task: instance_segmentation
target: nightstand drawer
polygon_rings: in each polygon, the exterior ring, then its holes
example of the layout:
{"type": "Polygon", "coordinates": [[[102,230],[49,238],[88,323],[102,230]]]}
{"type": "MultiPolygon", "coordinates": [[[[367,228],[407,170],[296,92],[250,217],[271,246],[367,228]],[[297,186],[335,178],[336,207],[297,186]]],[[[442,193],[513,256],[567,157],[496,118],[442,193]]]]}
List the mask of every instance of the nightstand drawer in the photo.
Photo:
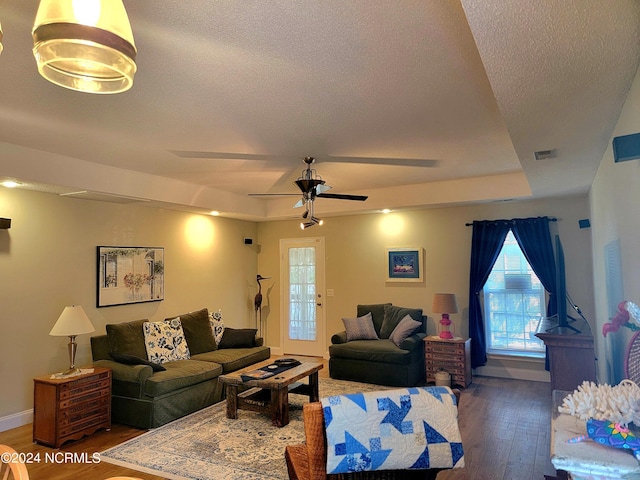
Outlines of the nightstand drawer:
{"type": "Polygon", "coordinates": [[[434,343],[428,346],[425,346],[425,350],[427,350],[431,353],[437,355],[437,354],[450,355],[464,355],[465,351],[464,344],[452,344],[438,343],[434,343]]]}
{"type": "Polygon", "coordinates": [[[80,421],[88,417],[108,413],[111,399],[107,396],[103,396],[91,401],[87,402],[68,408],[61,410],[60,415],[60,425],[66,425],[80,421]]]}
{"type": "Polygon", "coordinates": [[[61,385],[60,390],[60,399],[64,399],[73,397],[82,396],[91,391],[105,388],[111,384],[111,377],[100,375],[95,377],[90,377],[85,379],[73,381],[66,384],[61,385]]]}
{"type": "Polygon", "coordinates": [[[431,362],[432,368],[438,369],[459,368],[464,369],[465,365],[464,358],[460,359],[435,358],[434,358],[431,362]]]}
{"type": "Polygon", "coordinates": [[[76,434],[84,430],[99,426],[106,423],[111,421],[110,420],[108,413],[104,413],[93,417],[85,418],[76,422],[65,426],[61,426],[59,436],[64,437],[76,434]]]}
{"type": "Polygon", "coordinates": [[[110,388],[108,388],[110,384],[105,384],[98,390],[93,389],[88,391],[87,393],[81,396],[75,396],[70,398],[62,399],[59,404],[59,409],[65,409],[71,407],[75,405],[84,404],[93,401],[97,399],[106,398],[104,397],[110,398],[110,388]]]}
{"type": "Polygon", "coordinates": [[[449,362],[457,362],[464,361],[464,351],[462,355],[443,354],[431,353],[425,352],[425,358],[431,360],[437,360],[449,362]]]}

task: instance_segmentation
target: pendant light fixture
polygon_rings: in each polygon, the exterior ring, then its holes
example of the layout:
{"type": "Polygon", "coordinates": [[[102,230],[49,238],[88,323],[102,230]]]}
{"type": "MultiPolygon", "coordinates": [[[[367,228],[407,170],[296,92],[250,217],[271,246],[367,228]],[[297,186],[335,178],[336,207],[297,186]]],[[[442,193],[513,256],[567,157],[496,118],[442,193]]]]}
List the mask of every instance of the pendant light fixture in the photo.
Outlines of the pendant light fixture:
{"type": "Polygon", "coordinates": [[[33,51],[40,74],[46,79],[57,85],[74,90],[100,94],[111,94],[123,92],[131,88],[136,70],[135,58],[136,50],[129,20],[122,0],[41,0],[38,9],[33,30],[34,47],[33,51]]]}

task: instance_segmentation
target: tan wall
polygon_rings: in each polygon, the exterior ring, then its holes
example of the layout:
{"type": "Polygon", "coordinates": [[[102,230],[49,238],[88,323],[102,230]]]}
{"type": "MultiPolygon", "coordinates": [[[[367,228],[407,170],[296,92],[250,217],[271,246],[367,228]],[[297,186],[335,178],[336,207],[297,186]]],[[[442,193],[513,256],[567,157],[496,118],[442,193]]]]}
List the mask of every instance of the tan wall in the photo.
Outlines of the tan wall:
{"type": "MultiPolygon", "coordinates": [[[[396,305],[422,308],[429,319],[428,326],[429,334],[436,334],[439,317],[431,312],[432,295],[437,292],[450,292],[456,294],[461,313],[451,315],[457,334],[468,337],[468,300],[471,228],[464,225],[475,220],[549,215],[558,218],[558,222],[551,224],[552,232],[559,232],[563,242],[566,257],[568,291],[589,319],[594,317],[593,296],[591,278],[591,242],[589,230],[579,228],[578,219],[589,218],[587,195],[575,197],[565,197],[541,201],[498,203],[470,206],[410,211],[387,214],[358,215],[325,219],[325,224],[301,232],[298,220],[262,223],[258,227],[259,273],[273,278],[266,284],[272,289],[263,303],[268,307],[263,315],[267,328],[267,343],[276,348],[281,345],[279,271],[279,239],[324,236],[326,244],[326,289],[334,289],[334,297],[325,297],[325,311],[327,324],[326,339],[329,346],[331,334],[344,329],[340,318],[355,315],[356,304],[391,302],[396,305]],[[425,281],[420,284],[385,283],[385,247],[423,246],[425,261],[425,281]]],[[[488,365],[502,367],[540,370],[544,367],[539,363],[492,360],[488,365]]]]}
{"type": "MultiPolygon", "coordinates": [[[[99,334],[104,332],[104,325],[140,318],[159,319],[204,307],[211,309],[222,308],[226,325],[242,327],[254,326],[253,298],[256,292],[255,273],[274,277],[263,285],[267,345],[280,347],[279,274],[278,249],[279,239],[323,235],[326,240],[327,288],[333,289],[336,295],[326,299],[327,344],[332,334],[342,329],[341,317],[354,315],[356,303],[392,301],[396,305],[421,307],[429,317],[429,333],[437,333],[436,316],[430,312],[433,292],[442,291],[456,292],[461,312],[452,316],[458,334],[467,336],[468,275],[471,229],[464,224],[473,220],[548,215],[560,218],[556,225],[565,244],[569,290],[588,318],[593,318],[589,230],[579,230],[577,220],[589,217],[586,197],[409,211],[387,215],[375,214],[327,218],[325,225],[301,232],[297,221],[256,223],[216,218],[136,205],[123,205],[64,198],[55,195],[19,190],[0,189],[0,216],[13,218],[13,227],[0,233],[0,322],[4,330],[0,338],[0,381],[3,385],[0,418],[32,408],[32,378],[67,367],[66,339],[47,335],[66,304],[82,304],[99,334]],[[103,308],[95,308],[96,278],[96,248],[100,245],[165,247],[165,301],[103,308]],[[385,247],[422,246],[425,250],[425,282],[421,284],[384,284],[385,247]],[[255,238],[254,245],[244,245],[243,237],[255,238]]],[[[89,335],[79,336],[78,365],[90,362],[89,335]]],[[[507,361],[506,368],[530,368],[529,364],[507,361]]],[[[505,366],[504,361],[492,360],[497,366],[505,366]]]]}
{"type": "MultiPolygon", "coordinates": [[[[637,210],[640,203],[640,160],[632,160],[615,164],[612,147],[610,142],[592,186],[590,199],[592,212],[594,256],[593,261],[596,306],[598,329],[596,337],[599,356],[599,381],[604,382],[615,383],[621,379],[625,349],[632,332],[625,328],[604,338],[601,333],[601,327],[612,315],[612,309],[618,301],[627,300],[640,304],[640,262],[637,249],[640,244],[640,215],[637,210]],[[620,292],[615,286],[615,282],[607,281],[607,272],[605,254],[607,245],[619,244],[621,257],[619,268],[622,283],[620,292]]],[[[611,138],[640,132],[640,75],[637,75],[630,91],[626,102],[611,138]]]]}
{"type": "MultiPolygon", "coordinates": [[[[256,223],[224,219],[135,205],[123,205],[65,198],[50,194],[0,188],[0,217],[11,217],[13,222],[10,230],[0,230],[0,323],[2,327],[0,338],[0,382],[2,386],[0,417],[32,409],[33,397],[32,378],[68,368],[67,338],[49,336],[49,331],[66,305],[81,304],[96,328],[96,334],[105,332],[105,324],[145,318],[156,320],[205,307],[211,310],[221,308],[226,325],[241,327],[254,326],[253,300],[256,290],[257,249],[255,245],[244,245],[243,237],[257,237],[256,223]],[[165,301],[103,308],[96,308],[96,249],[98,245],[165,247],[165,301]]],[[[89,335],[78,336],[79,349],[76,363],[81,366],[90,363],[89,335]]]]}

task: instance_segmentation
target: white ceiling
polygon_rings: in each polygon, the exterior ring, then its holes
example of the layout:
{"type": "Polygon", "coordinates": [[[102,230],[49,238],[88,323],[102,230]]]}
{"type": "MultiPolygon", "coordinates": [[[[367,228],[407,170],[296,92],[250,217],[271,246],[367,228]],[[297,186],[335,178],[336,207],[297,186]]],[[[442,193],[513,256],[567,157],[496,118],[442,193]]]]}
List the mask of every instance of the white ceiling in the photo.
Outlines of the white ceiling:
{"type": "Polygon", "coordinates": [[[303,0],[125,0],[138,50],[138,71],[131,91],[103,96],[75,92],[52,85],[38,75],[31,50],[31,30],[38,0],[4,0],[0,6],[5,48],[0,58],[0,178],[17,178],[28,188],[64,193],[87,189],[93,198],[138,201],[197,211],[218,210],[231,217],[265,220],[297,216],[294,197],[254,198],[247,193],[297,193],[291,182],[301,173],[303,156],[316,156],[318,172],[335,193],[369,194],[366,203],[318,198],[315,213],[329,215],[423,206],[562,195],[587,192],[608,143],[640,59],[640,2],[633,0],[303,0]],[[397,166],[331,162],[332,157],[393,158],[435,160],[435,166],[397,166]],[[556,158],[535,161],[533,151],[557,149],[556,158]],[[207,152],[207,158],[183,158],[171,151],[207,152]]]}

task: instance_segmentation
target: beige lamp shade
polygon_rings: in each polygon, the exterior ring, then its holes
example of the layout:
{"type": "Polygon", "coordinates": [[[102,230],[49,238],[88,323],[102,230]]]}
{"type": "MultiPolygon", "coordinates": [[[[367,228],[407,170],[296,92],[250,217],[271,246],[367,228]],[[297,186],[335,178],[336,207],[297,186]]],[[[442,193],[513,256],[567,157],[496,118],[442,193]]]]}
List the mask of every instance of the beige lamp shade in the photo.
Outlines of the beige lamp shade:
{"type": "Polygon", "coordinates": [[[74,90],[92,93],[109,94],[122,92],[131,88],[137,67],[135,63],[136,49],[129,20],[122,0],[41,0],[36,16],[33,31],[34,46],[33,51],[40,74],[46,79],[57,85],[74,90]]]}
{"type": "Polygon", "coordinates": [[[432,311],[435,313],[458,313],[458,309],[457,302],[455,294],[449,293],[435,293],[433,300],[432,311]]]}
{"type": "Polygon", "coordinates": [[[65,306],[65,308],[50,332],[49,335],[54,336],[73,336],[90,333],[95,331],[95,329],[84,310],[80,305],[65,306]]]}

